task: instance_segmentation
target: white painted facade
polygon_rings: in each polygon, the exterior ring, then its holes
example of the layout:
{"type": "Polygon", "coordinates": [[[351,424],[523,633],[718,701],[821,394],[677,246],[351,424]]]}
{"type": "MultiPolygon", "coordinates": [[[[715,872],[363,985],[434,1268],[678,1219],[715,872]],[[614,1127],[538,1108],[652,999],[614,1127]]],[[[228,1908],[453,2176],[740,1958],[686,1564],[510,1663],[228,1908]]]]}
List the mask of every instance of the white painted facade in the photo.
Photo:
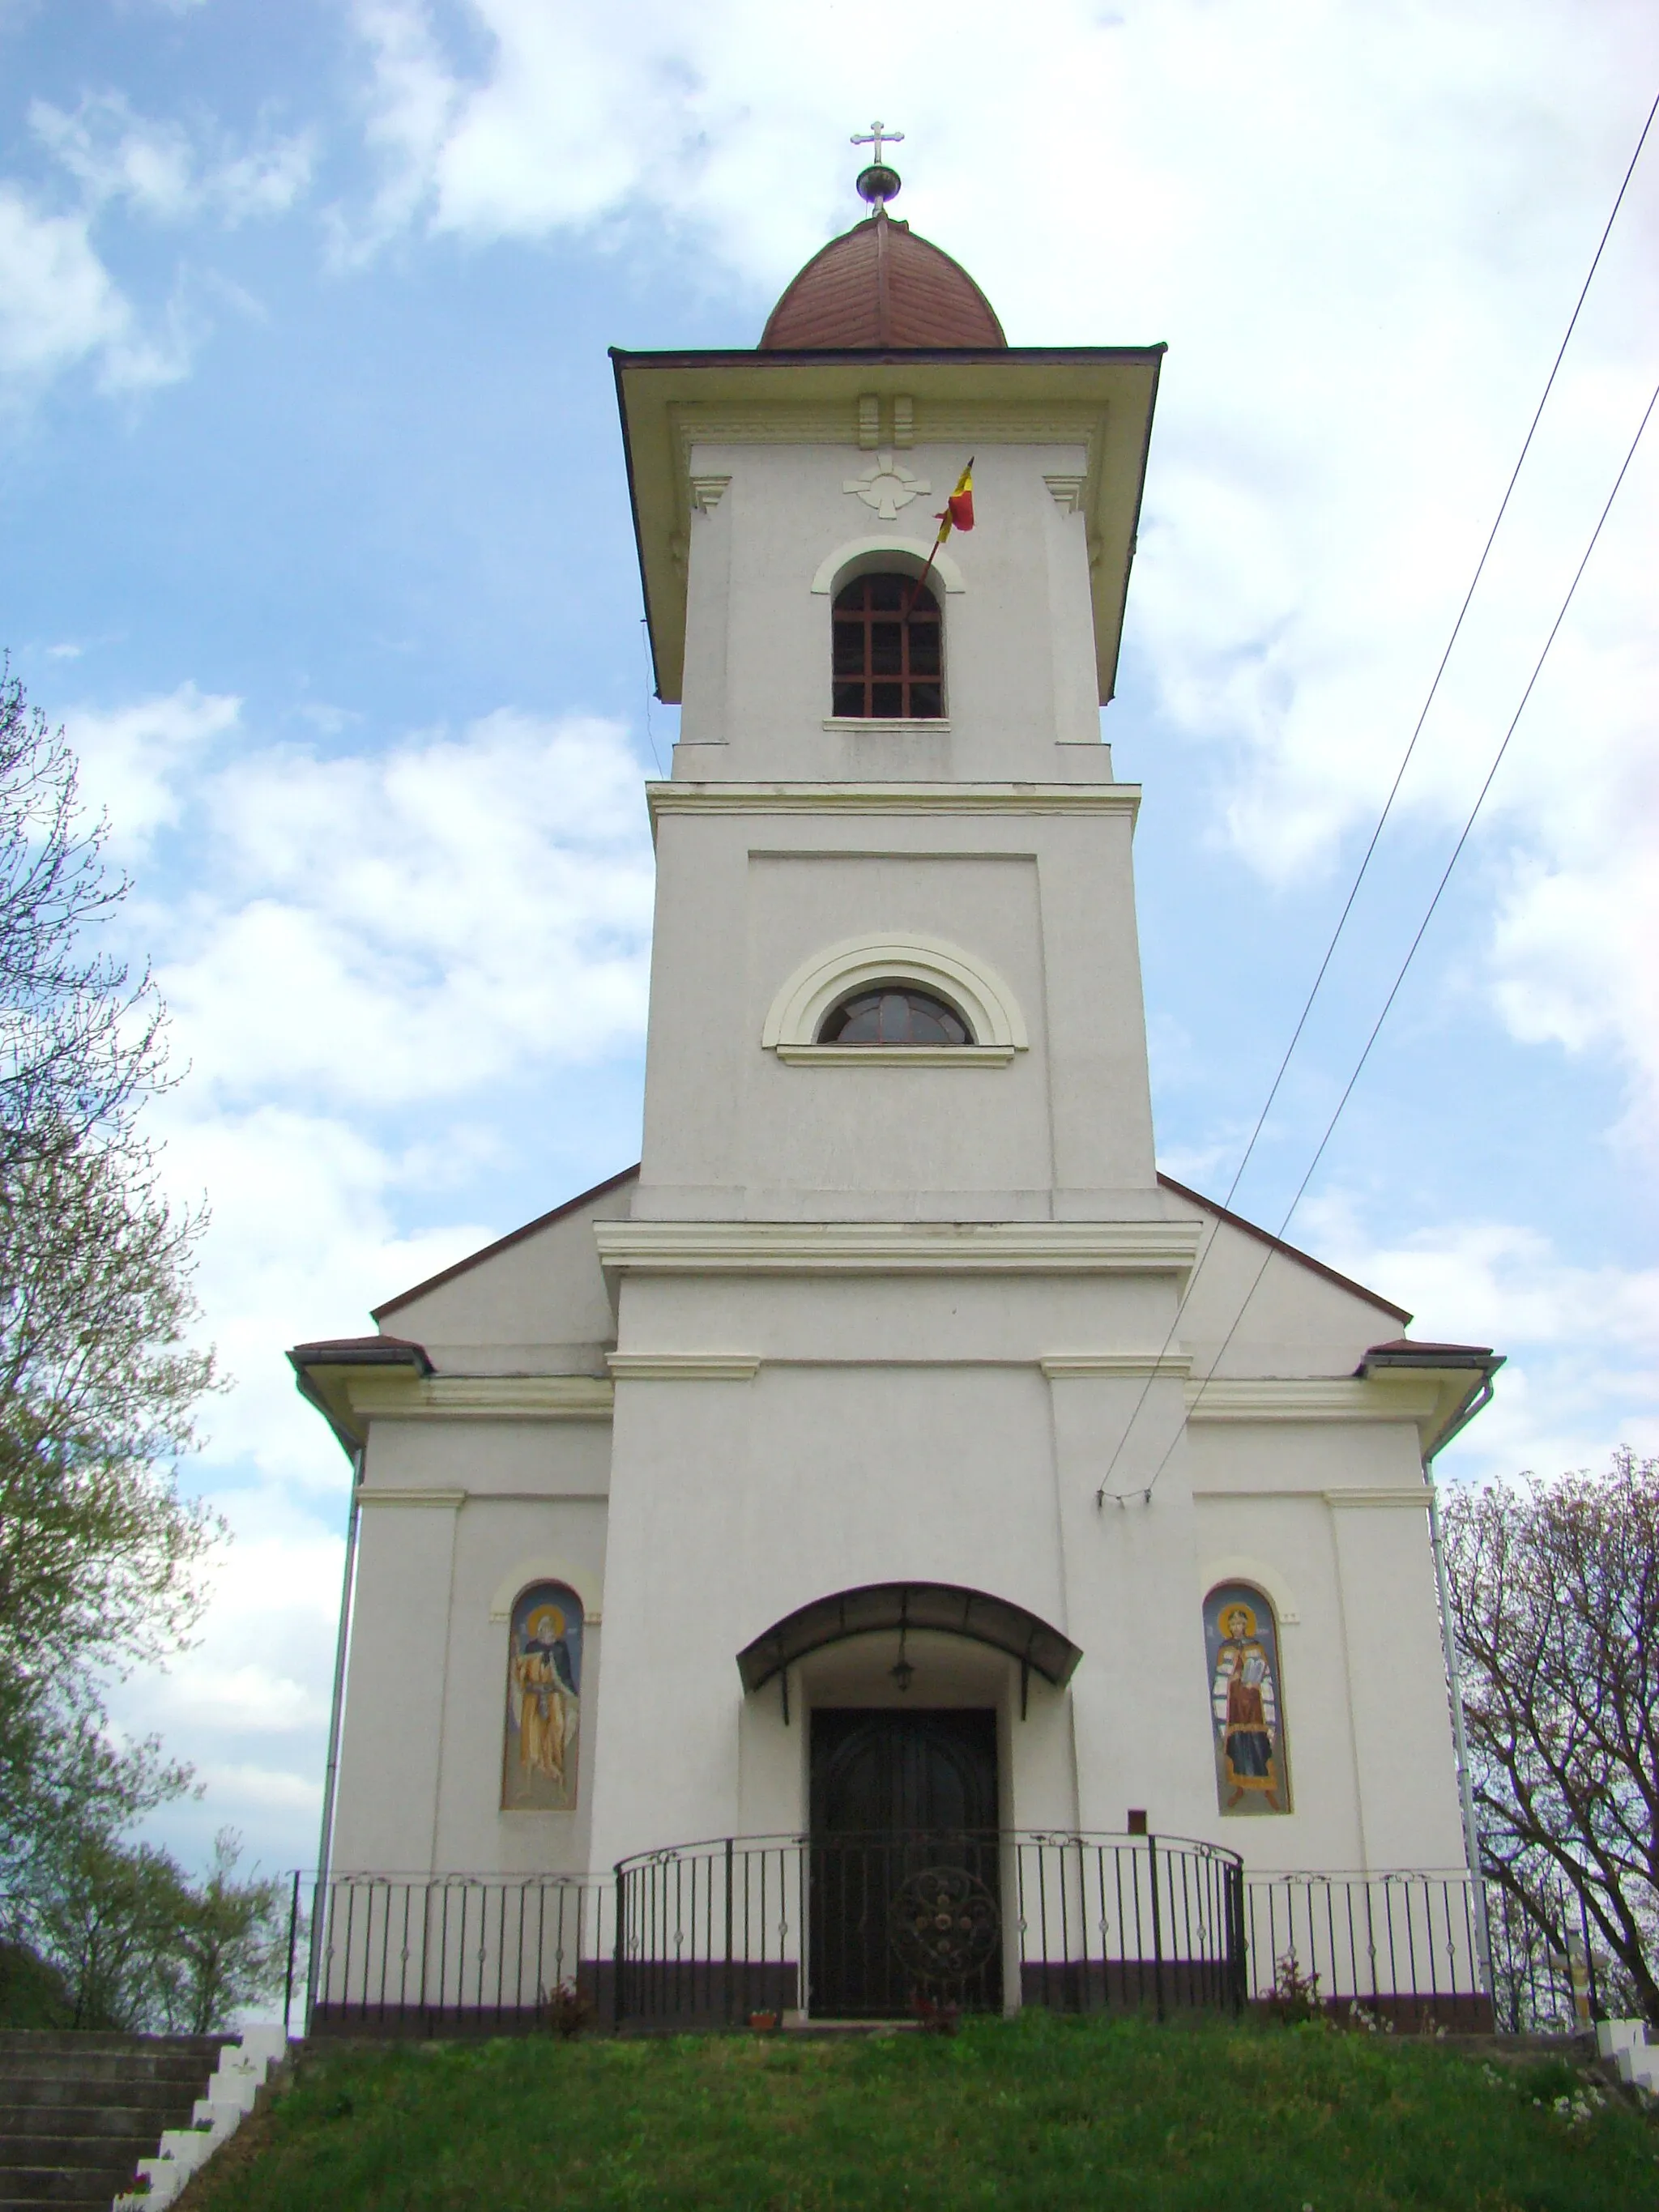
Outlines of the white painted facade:
{"type": "Polygon", "coordinates": [[[1480,1358],[1393,1350],[1407,1316],[1157,1176],[1131,863],[1139,788],[1115,783],[1100,732],[1137,512],[1156,355],[980,357],[629,356],[619,372],[654,641],[684,714],[671,780],[648,787],[659,865],[641,1166],[380,1310],[380,1340],[300,1347],[301,1382],[361,1458],[361,1522],[332,1854],[336,1871],[576,1872],[691,1838],[802,1830],[813,1707],[918,1704],[994,1709],[1004,1826],[1118,1832],[1141,1809],[1154,1830],[1224,1843],[1258,1868],[1454,1868],[1463,1856],[1422,1462],[1487,1376],[1480,1358]],[[830,713],[830,603],[865,569],[921,569],[937,507],[971,451],[979,522],[935,568],[945,617],[946,713],[938,722],[855,723],[830,713]],[[913,1686],[899,1691],[891,1631],[824,1644],[773,1680],[746,1692],[736,1655],[797,1608],[836,1593],[891,1583],[950,1584],[1013,1602],[1082,1653],[1062,1686],[963,1637],[912,1631],[913,1686]],[[520,1590],[550,1578],[577,1593],[586,1617],[575,1807],[558,1813],[501,1809],[509,1616],[520,1590]],[[1276,1611],[1291,1810],[1243,1818],[1220,1807],[1201,1604],[1218,1583],[1249,1583],[1276,1611]],[[859,981],[908,977],[963,1010],[973,1046],[910,1052],[817,1045],[822,1015],[859,981]]]}

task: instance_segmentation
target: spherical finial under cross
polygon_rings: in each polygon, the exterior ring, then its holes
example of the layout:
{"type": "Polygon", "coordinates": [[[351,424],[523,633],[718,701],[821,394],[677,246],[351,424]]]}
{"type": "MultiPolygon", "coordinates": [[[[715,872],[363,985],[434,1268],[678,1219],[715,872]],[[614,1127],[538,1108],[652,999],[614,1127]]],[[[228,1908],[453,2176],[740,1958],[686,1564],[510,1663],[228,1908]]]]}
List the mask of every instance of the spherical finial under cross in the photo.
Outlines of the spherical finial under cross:
{"type": "Polygon", "coordinates": [[[884,144],[902,143],[904,133],[887,131],[879,119],[872,123],[869,133],[854,135],[850,141],[855,146],[870,145],[874,159],[855,179],[855,188],[862,198],[879,210],[897,195],[902,184],[897,171],[882,159],[884,144]]]}

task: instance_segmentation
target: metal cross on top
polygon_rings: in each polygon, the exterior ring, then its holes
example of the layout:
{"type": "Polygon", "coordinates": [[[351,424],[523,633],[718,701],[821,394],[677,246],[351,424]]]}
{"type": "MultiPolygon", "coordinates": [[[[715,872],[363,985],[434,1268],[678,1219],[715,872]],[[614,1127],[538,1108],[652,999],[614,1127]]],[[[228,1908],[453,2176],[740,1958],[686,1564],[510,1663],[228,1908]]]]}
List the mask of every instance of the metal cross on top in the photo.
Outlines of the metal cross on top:
{"type": "Polygon", "coordinates": [[[884,144],[903,143],[905,134],[901,131],[888,131],[880,119],[875,119],[867,134],[854,134],[849,142],[856,146],[869,144],[872,147],[872,162],[878,166],[882,165],[884,144]]]}

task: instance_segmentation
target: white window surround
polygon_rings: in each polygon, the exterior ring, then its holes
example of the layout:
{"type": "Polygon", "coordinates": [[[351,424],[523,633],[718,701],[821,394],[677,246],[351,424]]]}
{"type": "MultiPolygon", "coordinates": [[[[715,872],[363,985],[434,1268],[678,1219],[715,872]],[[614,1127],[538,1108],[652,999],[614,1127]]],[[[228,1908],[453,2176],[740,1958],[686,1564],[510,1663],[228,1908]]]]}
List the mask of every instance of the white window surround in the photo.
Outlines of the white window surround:
{"type": "Polygon", "coordinates": [[[823,718],[821,727],[827,733],[885,737],[906,737],[950,734],[952,726],[949,717],[830,717],[823,718]]]}
{"type": "Polygon", "coordinates": [[[930,544],[888,534],[862,537],[842,544],[827,556],[812,576],[811,593],[825,596],[860,574],[878,570],[889,557],[897,556],[914,561],[918,575],[932,556],[932,574],[940,580],[947,594],[963,593],[967,588],[955,560],[941,550],[934,553],[930,544]]]}
{"type": "Polygon", "coordinates": [[[1291,1591],[1276,1567],[1249,1554],[1230,1553],[1211,1559],[1202,1569],[1200,1605],[1216,1588],[1232,1582],[1256,1587],[1272,1601],[1278,1624],[1281,1628],[1300,1626],[1300,1614],[1291,1591]]]}
{"type": "Polygon", "coordinates": [[[499,1582],[490,1601],[489,1618],[493,1622],[508,1621],[519,1600],[530,1587],[541,1583],[561,1583],[572,1590],[582,1603],[585,1626],[591,1627],[600,1625],[599,1587],[594,1577],[558,1554],[543,1553],[520,1559],[499,1582]]]}
{"type": "Polygon", "coordinates": [[[1014,995],[995,971],[960,948],[927,937],[872,934],[851,939],[813,955],[787,978],[773,1001],[763,1028],[762,1044],[786,1063],[818,1066],[910,1065],[948,1066],[1005,1066],[1030,1047],[1025,1026],[1014,995]],[[967,1046],[843,1046],[816,1042],[819,1026],[836,1002],[860,990],[889,981],[935,993],[955,1005],[966,1018],[975,1042],[967,1046]]]}

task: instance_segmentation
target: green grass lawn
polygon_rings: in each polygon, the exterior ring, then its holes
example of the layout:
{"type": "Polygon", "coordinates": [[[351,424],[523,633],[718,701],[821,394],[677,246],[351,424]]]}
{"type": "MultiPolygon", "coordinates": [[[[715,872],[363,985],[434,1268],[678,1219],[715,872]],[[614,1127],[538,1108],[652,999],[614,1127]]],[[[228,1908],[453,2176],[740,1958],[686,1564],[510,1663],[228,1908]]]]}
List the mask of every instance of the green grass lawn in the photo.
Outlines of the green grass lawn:
{"type": "Polygon", "coordinates": [[[836,2044],[773,2036],[562,2043],[532,2039],[306,2055],[291,2088],[228,2145],[183,2200],[191,2212],[434,2212],[714,2207],[762,2212],[975,2208],[1017,2212],[1091,2206],[1144,2212],[1361,2212],[1404,2206],[1474,2212],[1652,2212],[1659,2203],[1659,2129],[1610,2091],[1598,2103],[1577,2069],[1556,2059],[1500,2069],[1428,2044],[1307,2027],[1064,2020],[1034,2012],[1016,2021],[971,2021],[957,2038],[908,2035],[836,2044]]]}

